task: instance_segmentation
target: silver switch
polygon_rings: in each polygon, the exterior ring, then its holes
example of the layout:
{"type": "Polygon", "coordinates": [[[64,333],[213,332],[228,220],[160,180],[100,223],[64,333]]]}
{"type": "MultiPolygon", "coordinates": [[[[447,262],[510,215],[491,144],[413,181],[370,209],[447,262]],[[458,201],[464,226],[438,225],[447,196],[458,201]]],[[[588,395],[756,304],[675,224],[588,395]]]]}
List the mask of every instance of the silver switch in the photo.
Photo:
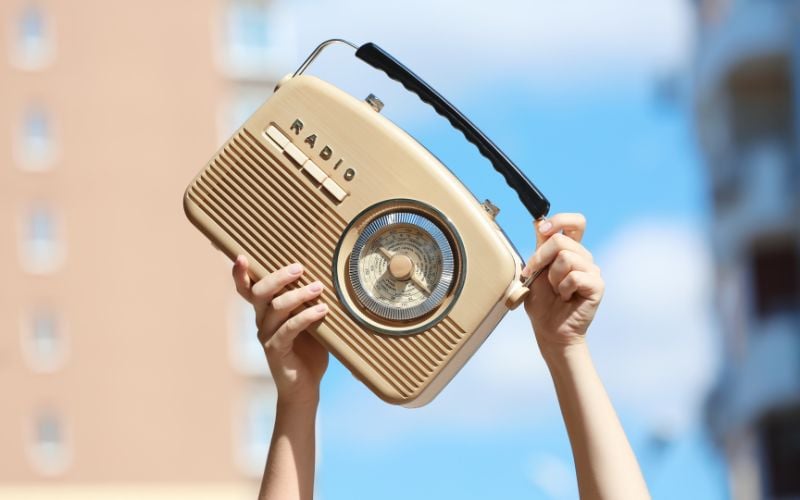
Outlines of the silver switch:
{"type": "Polygon", "coordinates": [[[381,112],[384,106],[384,104],[378,97],[371,93],[364,100],[377,112],[381,112]]]}
{"type": "Polygon", "coordinates": [[[482,204],[482,206],[487,213],[494,219],[500,211],[499,207],[493,204],[490,200],[486,199],[482,204]]]}

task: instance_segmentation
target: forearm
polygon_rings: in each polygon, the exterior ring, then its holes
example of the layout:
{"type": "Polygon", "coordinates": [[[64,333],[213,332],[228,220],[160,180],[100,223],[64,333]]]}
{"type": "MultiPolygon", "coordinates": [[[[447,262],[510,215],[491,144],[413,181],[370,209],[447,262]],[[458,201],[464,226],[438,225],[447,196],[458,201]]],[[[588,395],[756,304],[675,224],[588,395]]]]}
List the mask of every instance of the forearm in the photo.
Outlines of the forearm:
{"type": "Polygon", "coordinates": [[[584,499],[642,499],[649,498],[647,487],[636,459],[613,407],[593,364],[587,344],[581,343],[548,351],[543,348],[543,353],[553,378],[555,387],[572,448],[576,467],[580,496],[584,499]]]}
{"type": "Polygon", "coordinates": [[[277,409],[275,425],[259,496],[261,500],[270,499],[312,500],[313,496],[315,465],[315,424],[317,403],[295,404],[284,402],[279,399],[277,409]]]}

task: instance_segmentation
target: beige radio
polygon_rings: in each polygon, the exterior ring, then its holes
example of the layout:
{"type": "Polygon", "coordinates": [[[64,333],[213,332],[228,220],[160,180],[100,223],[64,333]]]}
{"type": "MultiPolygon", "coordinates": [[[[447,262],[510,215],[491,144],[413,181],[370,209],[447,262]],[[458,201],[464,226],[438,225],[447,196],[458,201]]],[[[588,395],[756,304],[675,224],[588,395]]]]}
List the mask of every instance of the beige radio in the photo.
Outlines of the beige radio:
{"type": "Polygon", "coordinates": [[[322,43],[291,77],[283,80],[272,96],[236,131],[188,186],[183,200],[187,217],[232,260],[238,253],[248,256],[254,280],[293,262],[301,262],[307,270],[294,288],[318,280],[326,286],[321,299],[329,306],[329,314],[309,332],[379,397],[393,404],[418,407],[431,401],[473,354],[510,308],[523,301],[532,277],[522,282],[523,261],[494,220],[496,209],[490,202],[479,203],[463,184],[423,146],[380,113],[381,102],[371,95],[364,102],[303,71],[325,46],[338,41],[355,48],[357,57],[402,83],[462,131],[503,176],[535,219],[545,216],[550,203],[508,158],[454,107],[426,83],[373,43],[356,47],[339,39],[322,43]]]}

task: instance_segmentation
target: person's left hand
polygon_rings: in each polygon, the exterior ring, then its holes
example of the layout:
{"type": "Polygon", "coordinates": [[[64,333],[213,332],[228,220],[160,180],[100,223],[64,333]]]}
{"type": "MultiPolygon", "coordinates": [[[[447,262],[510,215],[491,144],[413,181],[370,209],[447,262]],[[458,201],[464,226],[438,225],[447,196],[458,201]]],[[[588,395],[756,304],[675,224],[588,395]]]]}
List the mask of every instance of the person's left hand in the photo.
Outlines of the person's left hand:
{"type": "Polygon", "coordinates": [[[322,303],[296,311],[306,303],[319,297],[323,289],[320,282],[285,292],[284,287],[300,278],[304,270],[298,262],[269,274],[253,285],[248,274],[248,262],[244,256],[238,256],[233,267],[233,278],[238,293],[254,306],[259,340],[263,346],[270,369],[277,388],[279,402],[283,404],[315,405],[318,401],[320,383],[328,364],[328,352],[304,330],[321,319],[329,312],[327,306],[322,303]]]}

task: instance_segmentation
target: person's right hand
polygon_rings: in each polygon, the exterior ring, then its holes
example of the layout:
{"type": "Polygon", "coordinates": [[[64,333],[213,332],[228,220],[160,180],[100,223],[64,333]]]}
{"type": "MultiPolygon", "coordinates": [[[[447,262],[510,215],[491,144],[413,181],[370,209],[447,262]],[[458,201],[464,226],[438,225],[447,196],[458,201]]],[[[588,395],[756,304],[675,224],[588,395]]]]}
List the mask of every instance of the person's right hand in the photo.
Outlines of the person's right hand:
{"type": "Polygon", "coordinates": [[[604,282],[590,252],[580,242],[587,226],[583,215],[575,213],[560,213],[536,224],[537,249],[522,272],[526,277],[541,270],[542,274],[533,282],[530,293],[526,299],[525,308],[531,320],[542,355],[546,355],[552,351],[561,351],[567,346],[584,342],[587,330],[594,317],[604,292],[604,282]]]}
{"type": "Polygon", "coordinates": [[[315,282],[298,289],[284,291],[284,287],[298,279],[304,273],[301,264],[292,264],[268,275],[253,285],[249,276],[247,259],[241,255],[234,261],[233,276],[237,292],[254,306],[259,340],[263,346],[272,375],[277,387],[279,402],[291,404],[315,404],[319,398],[319,386],[328,364],[328,352],[312,337],[303,331],[327,315],[328,307],[323,303],[307,307],[293,315],[292,311],[319,297],[323,289],[322,283],[315,282]]]}

